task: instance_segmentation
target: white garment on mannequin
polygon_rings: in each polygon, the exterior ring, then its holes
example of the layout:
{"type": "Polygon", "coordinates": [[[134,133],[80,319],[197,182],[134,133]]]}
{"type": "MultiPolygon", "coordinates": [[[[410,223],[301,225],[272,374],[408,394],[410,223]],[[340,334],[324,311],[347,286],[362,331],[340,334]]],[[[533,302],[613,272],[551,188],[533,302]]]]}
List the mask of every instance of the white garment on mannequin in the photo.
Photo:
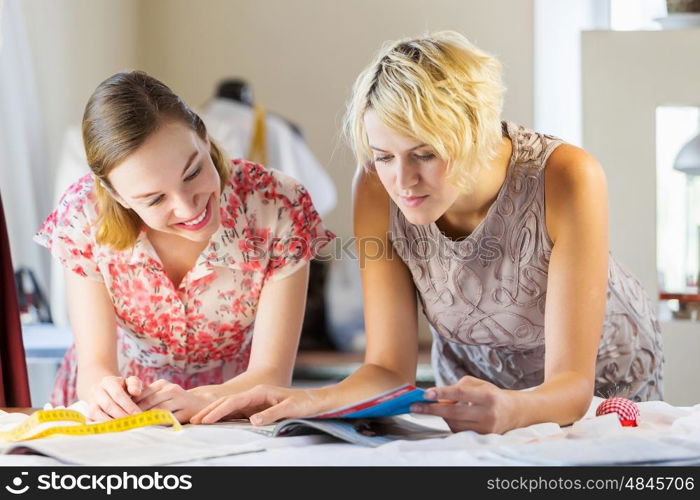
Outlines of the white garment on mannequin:
{"type": "MultiPolygon", "coordinates": [[[[294,178],[307,189],[318,213],[323,217],[336,206],[337,200],[336,189],[330,177],[312,153],[303,139],[280,117],[268,114],[265,121],[267,153],[268,161],[266,167],[276,169],[294,178]]],[[[230,99],[214,98],[206,104],[199,114],[206,124],[209,133],[231,158],[246,158],[251,140],[254,121],[254,108],[230,99]]]]}

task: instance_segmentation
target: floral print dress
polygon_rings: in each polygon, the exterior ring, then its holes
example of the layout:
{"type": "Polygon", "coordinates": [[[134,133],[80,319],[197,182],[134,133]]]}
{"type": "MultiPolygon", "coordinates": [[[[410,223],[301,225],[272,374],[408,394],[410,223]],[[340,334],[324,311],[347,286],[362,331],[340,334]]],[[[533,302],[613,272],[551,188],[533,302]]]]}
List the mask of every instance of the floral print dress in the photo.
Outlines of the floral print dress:
{"type": "MultiPolygon", "coordinates": [[[[69,187],[35,236],[35,241],[48,248],[64,267],[86,278],[104,283],[113,303],[117,326],[119,370],[123,376],[137,375],[146,385],[162,377],[187,389],[203,385],[221,383],[245,371],[248,365],[255,317],[261,290],[265,283],[289,276],[314,257],[319,250],[335,236],[325,228],[306,190],[289,176],[243,160],[233,160],[231,177],[222,191],[220,202],[221,224],[194,265],[175,288],[143,229],[132,248],[120,251],[96,243],[96,200],[92,174],[86,175],[69,187]]],[[[55,405],[69,405],[76,401],[77,364],[74,344],[67,352],[57,375],[51,401],[55,405]]]]}

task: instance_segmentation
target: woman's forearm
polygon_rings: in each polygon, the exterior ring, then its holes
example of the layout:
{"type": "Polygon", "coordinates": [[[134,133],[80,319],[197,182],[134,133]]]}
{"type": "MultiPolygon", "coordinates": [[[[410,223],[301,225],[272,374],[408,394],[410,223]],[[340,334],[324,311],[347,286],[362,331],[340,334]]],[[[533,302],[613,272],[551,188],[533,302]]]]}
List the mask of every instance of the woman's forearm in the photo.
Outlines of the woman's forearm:
{"type": "Polygon", "coordinates": [[[532,390],[520,391],[509,391],[514,398],[516,410],[514,414],[515,421],[513,427],[522,427],[538,423],[553,422],[563,425],[568,425],[582,418],[589,408],[593,393],[593,380],[577,372],[570,371],[559,374],[532,390]]]}
{"type": "Polygon", "coordinates": [[[397,373],[379,365],[365,363],[352,374],[339,383],[311,390],[324,401],[324,411],[330,410],[352,404],[382,393],[405,383],[411,383],[415,381],[406,379],[397,373]]]}
{"type": "Polygon", "coordinates": [[[213,393],[217,398],[245,391],[259,385],[270,385],[286,387],[290,386],[290,378],[285,375],[281,375],[273,368],[267,369],[250,369],[245,372],[230,379],[222,384],[207,386],[207,389],[213,393]]]}
{"type": "MultiPolygon", "coordinates": [[[[322,403],[319,412],[325,411],[348,405],[384,392],[404,383],[409,383],[414,381],[403,379],[399,374],[377,365],[369,364],[363,364],[359,369],[341,382],[323,387],[310,389],[322,403]]],[[[289,387],[291,381],[285,380],[271,368],[270,370],[249,370],[220,385],[202,387],[194,390],[208,390],[218,398],[242,392],[260,385],[282,386],[289,387]]]]}
{"type": "Polygon", "coordinates": [[[80,400],[86,400],[90,397],[95,386],[106,376],[120,376],[118,369],[114,368],[110,368],[107,364],[96,364],[85,366],[81,364],[77,375],[76,390],[80,400]]]}

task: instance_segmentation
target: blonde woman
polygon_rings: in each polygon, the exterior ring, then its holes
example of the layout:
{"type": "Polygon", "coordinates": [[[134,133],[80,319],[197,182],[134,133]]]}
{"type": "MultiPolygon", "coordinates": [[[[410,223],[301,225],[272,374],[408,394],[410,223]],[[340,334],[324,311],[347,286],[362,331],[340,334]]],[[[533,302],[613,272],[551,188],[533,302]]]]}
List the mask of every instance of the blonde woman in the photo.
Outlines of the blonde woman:
{"type": "Polygon", "coordinates": [[[143,72],[118,73],[101,83],[88,101],[83,120],[83,138],[91,172],[69,187],[36,236],[66,268],[66,290],[75,345],[68,351],[57,376],[51,403],[65,406],[79,399],[88,401],[92,419],[103,420],[154,408],[170,409],[183,422],[215,399],[262,384],[289,385],[302,323],[308,277],[308,261],[333,235],[324,227],[304,188],[287,176],[242,160],[227,161],[208,135],[203,121],[163,83],[143,72]]]}
{"type": "Polygon", "coordinates": [[[500,432],[540,422],[572,423],[584,415],[594,394],[605,396],[619,395],[639,400],[662,398],[662,356],[660,334],[653,310],[640,285],[608,252],[606,183],[602,167],[585,151],[556,139],[501,120],[503,89],[500,63],[455,32],[442,32],[386,45],[358,78],[347,112],[347,131],[359,165],[354,185],[354,223],[362,271],[367,342],[366,361],[354,374],[335,386],[308,391],[263,387],[217,401],[194,417],[194,422],[211,422],[231,414],[252,414],[251,421],[263,424],[282,418],[313,414],[350,403],[414,379],[417,359],[417,300],[433,331],[433,364],[439,386],[426,391],[428,399],[448,400],[437,404],[416,404],[413,411],[442,416],[453,431],[469,429],[483,433],[500,432]]]}

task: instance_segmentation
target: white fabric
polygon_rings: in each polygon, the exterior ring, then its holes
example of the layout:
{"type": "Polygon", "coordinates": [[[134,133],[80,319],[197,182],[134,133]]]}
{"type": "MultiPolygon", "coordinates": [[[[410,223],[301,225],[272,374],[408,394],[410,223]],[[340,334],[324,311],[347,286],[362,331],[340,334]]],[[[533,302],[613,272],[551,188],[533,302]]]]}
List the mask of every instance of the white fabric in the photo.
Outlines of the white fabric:
{"type": "MultiPolygon", "coordinates": [[[[268,161],[266,167],[277,169],[294,178],[307,189],[319,214],[323,217],[336,206],[337,198],[335,187],[330,177],[314,156],[303,139],[297,135],[285,121],[277,116],[266,113],[266,141],[268,161]]],[[[229,99],[213,98],[203,108],[199,114],[206,124],[209,133],[220,145],[231,158],[247,158],[254,122],[253,108],[229,99]]]]}
{"type": "MultiPolygon", "coordinates": [[[[614,414],[595,418],[595,410],[602,399],[594,398],[587,415],[574,425],[563,428],[553,423],[542,423],[511,431],[503,435],[481,435],[468,430],[445,438],[416,441],[396,441],[374,449],[337,442],[325,436],[265,437],[234,425],[186,426],[184,434],[188,439],[200,442],[250,446],[264,451],[185,462],[192,465],[314,465],[321,466],[354,465],[360,466],[383,465],[401,466],[434,465],[460,466],[469,465],[541,465],[700,464],[700,404],[692,407],[674,407],[663,402],[639,403],[640,412],[639,427],[622,427],[614,414]]],[[[0,465],[61,465],[58,460],[47,461],[46,457],[2,456],[0,465]]],[[[443,430],[445,423],[437,417],[415,415],[406,417],[443,430]]],[[[25,418],[7,415],[0,420],[15,424],[25,418]]]]}
{"type": "Polygon", "coordinates": [[[20,3],[16,0],[6,0],[2,6],[1,24],[2,42],[0,49],[0,128],[0,191],[6,216],[14,267],[27,266],[34,270],[41,285],[46,286],[48,274],[49,258],[32,240],[32,236],[50,209],[50,182],[46,182],[46,167],[44,157],[43,129],[39,107],[38,94],[31,62],[31,55],[20,3]]]}

